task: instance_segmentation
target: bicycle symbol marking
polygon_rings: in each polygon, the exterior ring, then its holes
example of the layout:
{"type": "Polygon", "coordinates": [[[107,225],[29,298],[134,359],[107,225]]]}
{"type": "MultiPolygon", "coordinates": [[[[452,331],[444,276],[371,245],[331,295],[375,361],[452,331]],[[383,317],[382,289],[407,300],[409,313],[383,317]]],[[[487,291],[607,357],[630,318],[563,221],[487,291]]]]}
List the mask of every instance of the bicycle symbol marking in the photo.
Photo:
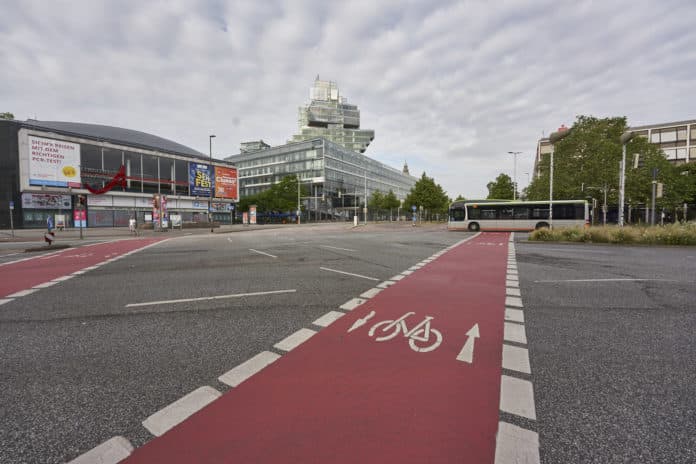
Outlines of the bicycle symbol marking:
{"type": "Polygon", "coordinates": [[[380,342],[391,340],[402,333],[404,337],[409,339],[409,345],[413,351],[424,353],[432,351],[439,347],[443,338],[441,332],[431,327],[432,316],[427,316],[418,324],[409,330],[406,324],[406,319],[416,314],[414,312],[408,312],[396,320],[387,320],[379,322],[373,325],[367,334],[371,337],[375,336],[375,341],[380,342]]]}

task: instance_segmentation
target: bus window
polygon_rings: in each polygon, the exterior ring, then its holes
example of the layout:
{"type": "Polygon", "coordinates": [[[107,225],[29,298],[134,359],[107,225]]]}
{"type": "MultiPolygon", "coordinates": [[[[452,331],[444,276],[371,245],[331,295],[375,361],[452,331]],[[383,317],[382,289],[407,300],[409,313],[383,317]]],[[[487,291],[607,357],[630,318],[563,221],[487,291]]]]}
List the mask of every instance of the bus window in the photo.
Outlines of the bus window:
{"type": "Polygon", "coordinates": [[[480,219],[497,219],[497,213],[496,209],[491,207],[487,207],[486,209],[480,209],[480,219]]]}
{"type": "Polygon", "coordinates": [[[465,219],[465,209],[463,208],[453,208],[450,212],[450,220],[455,221],[464,221],[465,219]]]}
{"type": "Polygon", "coordinates": [[[548,219],[549,217],[549,209],[547,208],[533,208],[532,211],[531,218],[534,219],[548,219]]]}
{"type": "Polygon", "coordinates": [[[499,219],[512,219],[513,217],[513,208],[509,207],[501,207],[499,211],[499,219]]]}
{"type": "Polygon", "coordinates": [[[515,206],[514,209],[514,219],[529,219],[529,208],[525,206],[515,206]]]}
{"type": "Polygon", "coordinates": [[[468,218],[469,220],[476,219],[480,219],[481,217],[481,212],[480,208],[469,206],[468,209],[468,218]]]}

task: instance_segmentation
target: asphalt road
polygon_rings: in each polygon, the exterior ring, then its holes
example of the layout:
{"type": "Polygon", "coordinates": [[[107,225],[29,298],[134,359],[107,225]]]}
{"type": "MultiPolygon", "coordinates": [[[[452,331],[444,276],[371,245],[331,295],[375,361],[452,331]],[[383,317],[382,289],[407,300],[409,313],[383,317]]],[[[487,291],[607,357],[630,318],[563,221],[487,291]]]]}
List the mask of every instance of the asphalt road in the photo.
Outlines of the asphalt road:
{"type": "MultiPolygon", "coordinates": [[[[396,225],[374,225],[353,229],[343,224],[293,227],[226,234],[179,236],[57,285],[0,305],[0,463],[56,463],[68,461],[116,435],[122,435],[138,446],[153,438],[141,423],[146,417],[205,384],[224,392],[228,389],[217,377],[262,351],[275,351],[274,344],[366,290],[469,235],[446,232],[443,227],[419,228],[396,225]],[[294,292],[172,303],[157,302],[281,290],[294,292]],[[126,307],[131,303],[156,304],[126,307]]],[[[517,259],[531,365],[537,421],[501,414],[501,419],[539,432],[541,459],[543,463],[632,462],[696,463],[696,309],[696,248],[658,248],[524,243],[518,233],[517,259]]],[[[10,261],[23,256],[14,254],[1,261],[10,261]]],[[[4,247],[5,256],[17,252],[4,247]]]]}
{"type": "Polygon", "coordinates": [[[0,306],[0,381],[2,421],[0,428],[0,462],[65,463],[115,435],[122,435],[138,446],[153,438],[140,423],[148,416],[204,384],[224,392],[228,388],[216,378],[261,351],[272,350],[275,343],[366,290],[464,237],[443,229],[381,226],[354,229],[342,224],[223,234],[186,236],[170,240],[70,280],[0,306]],[[129,304],[294,289],[291,293],[125,307],[129,304]],[[360,275],[340,274],[323,268],[360,275]]]}
{"type": "Polygon", "coordinates": [[[517,242],[517,254],[520,283],[525,304],[525,313],[537,413],[541,460],[546,463],[696,463],[696,343],[696,248],[545,244],[517,242]]]}

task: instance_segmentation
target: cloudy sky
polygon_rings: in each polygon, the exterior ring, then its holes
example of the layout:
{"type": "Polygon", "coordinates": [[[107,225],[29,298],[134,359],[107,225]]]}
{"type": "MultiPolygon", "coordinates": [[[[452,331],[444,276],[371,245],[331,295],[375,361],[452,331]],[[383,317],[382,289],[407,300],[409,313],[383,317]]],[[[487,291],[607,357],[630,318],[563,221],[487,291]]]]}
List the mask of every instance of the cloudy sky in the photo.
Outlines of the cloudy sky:
{"type": "Polygon", "coordinates": [[[513,158],[507,151],[521,151],[517,164],[518,182],[523,189],[531,172],[537,139],[564,124],[571,125],[577,115],[627,116],[631,125],[696,119],[696,5],[692,0],[406,1],[328,1],[324,0],[280,1],[165,0],[75,1],[1,1],[0,28],[0,111],[14,112],[15,118],[85,122],[119,126],[155,134],[208,153],[208,134],[216,134],[213,151],[217,158],[238,153],[239,142],[262,139],[274,146],[285,143],[297,130],[297,108],[309,100],[309,88],[316,76],[337,82],[342,95],[361,109],[361,125],[377,133],[366,154],[399,169],[407,160],[413,174],[428,173],[453,197],[462,194],[469,198],[486,196],[486,184],[501,172],[513,174],[513,158]]]}

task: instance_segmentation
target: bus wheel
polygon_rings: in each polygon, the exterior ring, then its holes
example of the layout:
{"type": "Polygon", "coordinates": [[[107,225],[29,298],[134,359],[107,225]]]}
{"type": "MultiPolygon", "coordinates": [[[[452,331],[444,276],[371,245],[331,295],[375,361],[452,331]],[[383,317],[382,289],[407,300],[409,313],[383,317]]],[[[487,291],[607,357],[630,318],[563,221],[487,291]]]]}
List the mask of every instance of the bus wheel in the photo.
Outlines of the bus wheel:
{"type": "Polygon", "coordinates": [[[543,228],[549,228],[549,224],[545,222],[541,222],[536,224],[535,229],[536,230],[543,228]]]}
{"type": "Polygon", "coordinates": [[[469,231],[476,232],[480,230],[480,227],[478,223],[474,222],[469,224],[468,229],[469,231]]]}

